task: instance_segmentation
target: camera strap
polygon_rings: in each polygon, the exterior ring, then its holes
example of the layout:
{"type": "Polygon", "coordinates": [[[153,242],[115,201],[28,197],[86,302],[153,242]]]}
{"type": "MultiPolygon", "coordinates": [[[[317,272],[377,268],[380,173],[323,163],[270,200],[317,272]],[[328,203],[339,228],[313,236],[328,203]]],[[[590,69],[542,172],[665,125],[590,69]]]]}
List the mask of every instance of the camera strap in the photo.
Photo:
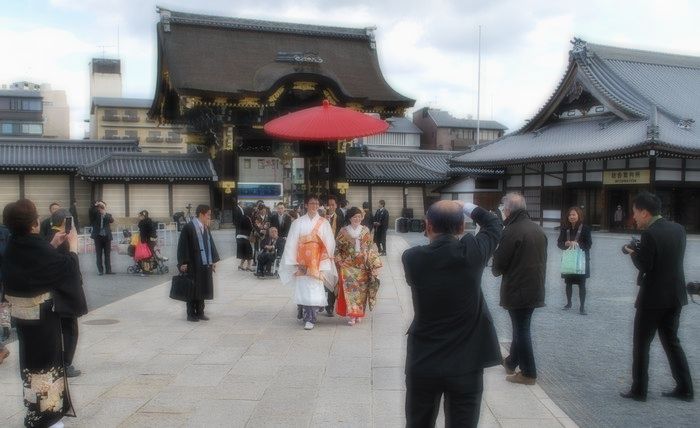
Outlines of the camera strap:
{"type": "MultiPolygon", "coordinates": [[[[580,224],[577,230],[574,241],[578,243],[582,229],[582,224],[580,224]]],[[[571,229],[567,229],[567,241],[570,241],[570,233],[571,229]]]]}

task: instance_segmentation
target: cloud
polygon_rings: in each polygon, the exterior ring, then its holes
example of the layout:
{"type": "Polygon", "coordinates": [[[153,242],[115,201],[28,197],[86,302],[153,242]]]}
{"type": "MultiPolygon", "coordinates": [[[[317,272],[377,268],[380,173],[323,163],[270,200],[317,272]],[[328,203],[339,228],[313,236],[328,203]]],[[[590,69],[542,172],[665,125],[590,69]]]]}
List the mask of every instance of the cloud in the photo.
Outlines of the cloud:
{"type": "MultiPolygon", "coordinates": [[[[379,59],[386,80],[400,93],[416,99],[416,108],[428,105],[445,109],[457,116],[476,115],[477,81],[477,27],[482,24],[481,118],[498,120],[515,130],[533,115],[549,97],[562,76],[568,61],[569,40],[577,34],[591,42],[700,55],[696,5],[688,1],[669,2],[661,0],[586,1],[512,0],[488,1],[472,0],[241,0],[234,2],[227,0],[170,0],[161,4],[173,10],[214,15],[352,27],[375,26],[379,59]]],[[[20,1],[5,9],[0,22],[0,40],[3,46],[3,58],[13,58],[0,68],[0,84],[20,80],[52,83],[53,88],[66,90],[71,108],[73,137],[82,137],[82,120],[88,117],[88,63],[92,57],[102,55],[101,45],[119,45],[123,68],[124,96],[149,98],[153,96],[156,76],[156,2],[145,0],[48,0],[45,6],[25,7],[20,1]]],[[[116,56],[117,47],[105,48],[107,56],[116,56]]]]}

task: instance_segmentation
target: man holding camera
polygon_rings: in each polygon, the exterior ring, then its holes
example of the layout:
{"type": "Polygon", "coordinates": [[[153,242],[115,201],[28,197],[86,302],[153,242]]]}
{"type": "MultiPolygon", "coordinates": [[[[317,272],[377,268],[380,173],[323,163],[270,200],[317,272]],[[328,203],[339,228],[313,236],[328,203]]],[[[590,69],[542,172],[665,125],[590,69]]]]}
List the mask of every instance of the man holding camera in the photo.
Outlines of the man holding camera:
{"type": "Polygon", "coordinates": [[[676,386],[672,391],[662,393],[663,396],[688,401],[694,400],[693,385],[687,360],[677,335],[681,308],[687,304],[683,263],[686,245],[686,233],[682,226],[666,220],[660,216],[661,201],[657,196],[647,192],[642,192],[633,199],[633,216],[638,228],[642,230],[641,241],[623,247],[623,251],[630,256],[639,273],[637,280],[639,288],[634,325],[633,348],[633,382],[629,392],[619,393],[622,397],[646,402],[648,382],[649,349],[657,330],[661,343],[668,358],[671,370],[676,386]]]}
{"type": "Polygon", "coordinates": [[[99,275],[108,274],[113,274],[111,267],[110,255],[111,249],[112,234],[110,225],[114,222],[112,215],[106,212],[106,204],[102,201],[98,201],[94,204],[94,208],[91,212],[91,222],[92,230],[91,237],[94,241],[96,257],[96,261],[99,275]],[[103,264],[103,257],[104,259],[104,267],[103,264]]]}

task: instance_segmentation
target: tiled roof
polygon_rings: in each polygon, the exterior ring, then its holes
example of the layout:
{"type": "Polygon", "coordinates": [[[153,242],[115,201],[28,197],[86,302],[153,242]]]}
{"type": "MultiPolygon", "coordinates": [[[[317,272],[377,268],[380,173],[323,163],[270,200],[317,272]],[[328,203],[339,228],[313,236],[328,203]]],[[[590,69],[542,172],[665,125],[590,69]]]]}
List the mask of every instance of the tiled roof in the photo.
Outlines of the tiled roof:
{"type": "Polygon", "coordinates": [[[442,174],[446,177],[467,176],[465,175],[478,176],[497,175],[503,172],[500,168],[470,168],[450,165],[450,160],[464,152],[456,151],[426,150],[416,149],[395,149],[367,147],[367,157],[388,159],[395,158],[406,158],[422,167],[436,172],[442,174]]]}
{"type": "MultiPolygon", "coordinates": [[[[453,117],[449,112],[437,109],[428,109],[428,113],[435,123],[437,127],[461,128],[476,129],[477,127],[477,120],[473,119],[462,119],[453,117]]],[[[480,129],[507,130],[506,126],[496,121],[488,120],[480,120],[479,125],[480,129]]]]}
{"type": "MultiPolygon", "coordinates": [[[[368,29],[350,29],[190,14],[160,9],[161,20],[158,26],[158,78],[161,79],[167,67],[168,89],[180,95],[204,95],[236,97],[269,96],[284,77],[303,74],[305,79],[333,82],[344,101],[357,102],[370,106],[378,104],[410,108],[415,101],[394,91],[383,78],[374,44],[374,38],[368,29]],[[308,54],[310,60],[302,60],[308,54]],[[297,62],[296,55],[302,58],[297,62]]],[[[158,83],[156,98],[167,98],[163,81],[158,83]]],[[[158,114],[153,106],[152,114],[158,114]]]]}
{"type": "Polygon", "coordinates": [[[138,153],[122,153],[118,154],[111,154],[91,164],[80,168],[79,174],[89,179],[114,179],[118,180],[129,179],[152,179],[161,180],[165,179],[217,181],[217,176],[210,158],[205,155],[177,154],[138,153]]]}
{"type": "Polygon", "coordinates": [[[452,160],[454,165],[496,165],[559,160],[602,158],[647,150],[653,148],[663,152],[700,156],[700,96],[700,58],[589,44],[579,39],[574,39],[568,69],[554,94],[529,123],[519,130],[475,151],[466,153],[452,160]],[[609,113],[577,119],[555,119],[556,112],[571,94],[575,85],[579,85],[606,108],[609,113]]]}
{"type": "Polygon", "coordinates": [[[411,120],[405,117],[392,117],[385,120],[390,124],[390,128],[385,132],[390,133],[420,134],[423,133],[411,120]]]}
{"type": "Polygon", "coordinates": [[[92,180],[111,179],[117,180],[130,179],[159,180],[199,180],[214,181],[218,179],[211,160],[205,155],[141,153],[136,141],[118,140],[65,140],[43,139],[18,139],[0,138],[0,170],[13,171],[43,171],[72,172],[92,180]]]}
{"type": "Polygon", "coordinates": [[[139,152],[137,141],[125,140],[64,140],[20,138],[0,138],[0,169],[9,170],[60,170],[71,171],[81,166],[91,163],[112,153],[139,152]]]}
{"type": "Polygon", "coordinates": [[[160,8],[159,11],[163,17],[171,23],[216,27],[259,32],[289,33],[310,36],[330,36],[342,38],[362,39],[369,40],[370,36],[368,29],[362,28],[352,28],[325,26],[281,22],[206,15],[178,12],[160,8]]]}
{"type": "Polygon", "coordinates": [[[346,157],[346,172],[348,180],[352,182],[400,183],[412,184],[417,183],[442,183],[447,181],[446,175],[423,167],[413,162],[407,158],[378,158],[356,157],[346,157]]]}

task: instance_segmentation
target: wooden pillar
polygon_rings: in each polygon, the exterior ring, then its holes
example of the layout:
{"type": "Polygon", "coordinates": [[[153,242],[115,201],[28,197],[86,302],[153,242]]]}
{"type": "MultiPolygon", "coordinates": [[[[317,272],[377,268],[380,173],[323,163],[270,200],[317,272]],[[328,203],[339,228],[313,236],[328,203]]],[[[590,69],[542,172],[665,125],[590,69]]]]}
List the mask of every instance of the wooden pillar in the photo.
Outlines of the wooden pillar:
{"type": "Polygon", "coordinates": [[[560,218],[563,219],[565,215],[565,210],[569,209],[567,208],[566,198],[567,192],[566,194],[567,178],[567,169],[568,163],[563,161],[562,175],[561,196],[561,204],[560,211],[561,213],[560,218]]]}
{"type": "Polygon", "coordinates": [[[20,172],[19,177],[19,196],[20,200],[25,198],[25,174],[20,172]]]}
{"type": "Polygon", "coordinates": [[[407,208],[407,186],[403,184],[402,189],[403,207],[404,209],[407,208]]]}
{"type": "Polygon", "coordinates": [[[129,185],[128,183],[124,183],[124,197],[125,205],[124,203],[125,209],[125,217],[130,217],[129,192],[129,185]]]}
{"type": "Polygon", "coordinates": [[[74,174],[70,174],[69,185],[69,207],[72,207],[73,202],[76,198],[75,193],[75,183],[76,175],[74,174]]]}
{"type": "Polygon", "coordinates": [[[650,182],[649,189],[651,193],[655,193],[656,189],[656,156],[654,155],[655,156],[650,156],[649,162],[650,176],[650,182]]]}
{"type": "Polygon", "coordinates": [[[169,211],[169,215],[172,219],[174,212],[173,205],[174,207],[173,196],[173,186],[172,182],[168,182],[168,197],[169,211]]]}
{"type": "Polygon", "coordinates": [[[544,181],[544,163],[540,165],[541,171],[540,199],[539,209],[540,213],[539,218],[540,216],[540,226],[543,226],[543,201],[544,181]]]}
{"type": "Polygon", "coordinates": [[[97,197],[96,192],[97,194],[96,183],[93,181],[91,181],[90,200],[90,206],[91,208],[95,200],[96,202],[97,197]]]}
{"type": "Polygon", "coordinates": [[[373,201],[372,189],[372,185],[371,182],[368,186],[368,201],[370,213],[372,214],[374,213],[373,209],[373,205],[372,201],[373,201]]]}
{"type": "Polygon", "coordinates": [[[520,192],[524,197],[525,179],[525,169],[526,167],[524,163],[521,169],[521,192],[520,192]]]}

